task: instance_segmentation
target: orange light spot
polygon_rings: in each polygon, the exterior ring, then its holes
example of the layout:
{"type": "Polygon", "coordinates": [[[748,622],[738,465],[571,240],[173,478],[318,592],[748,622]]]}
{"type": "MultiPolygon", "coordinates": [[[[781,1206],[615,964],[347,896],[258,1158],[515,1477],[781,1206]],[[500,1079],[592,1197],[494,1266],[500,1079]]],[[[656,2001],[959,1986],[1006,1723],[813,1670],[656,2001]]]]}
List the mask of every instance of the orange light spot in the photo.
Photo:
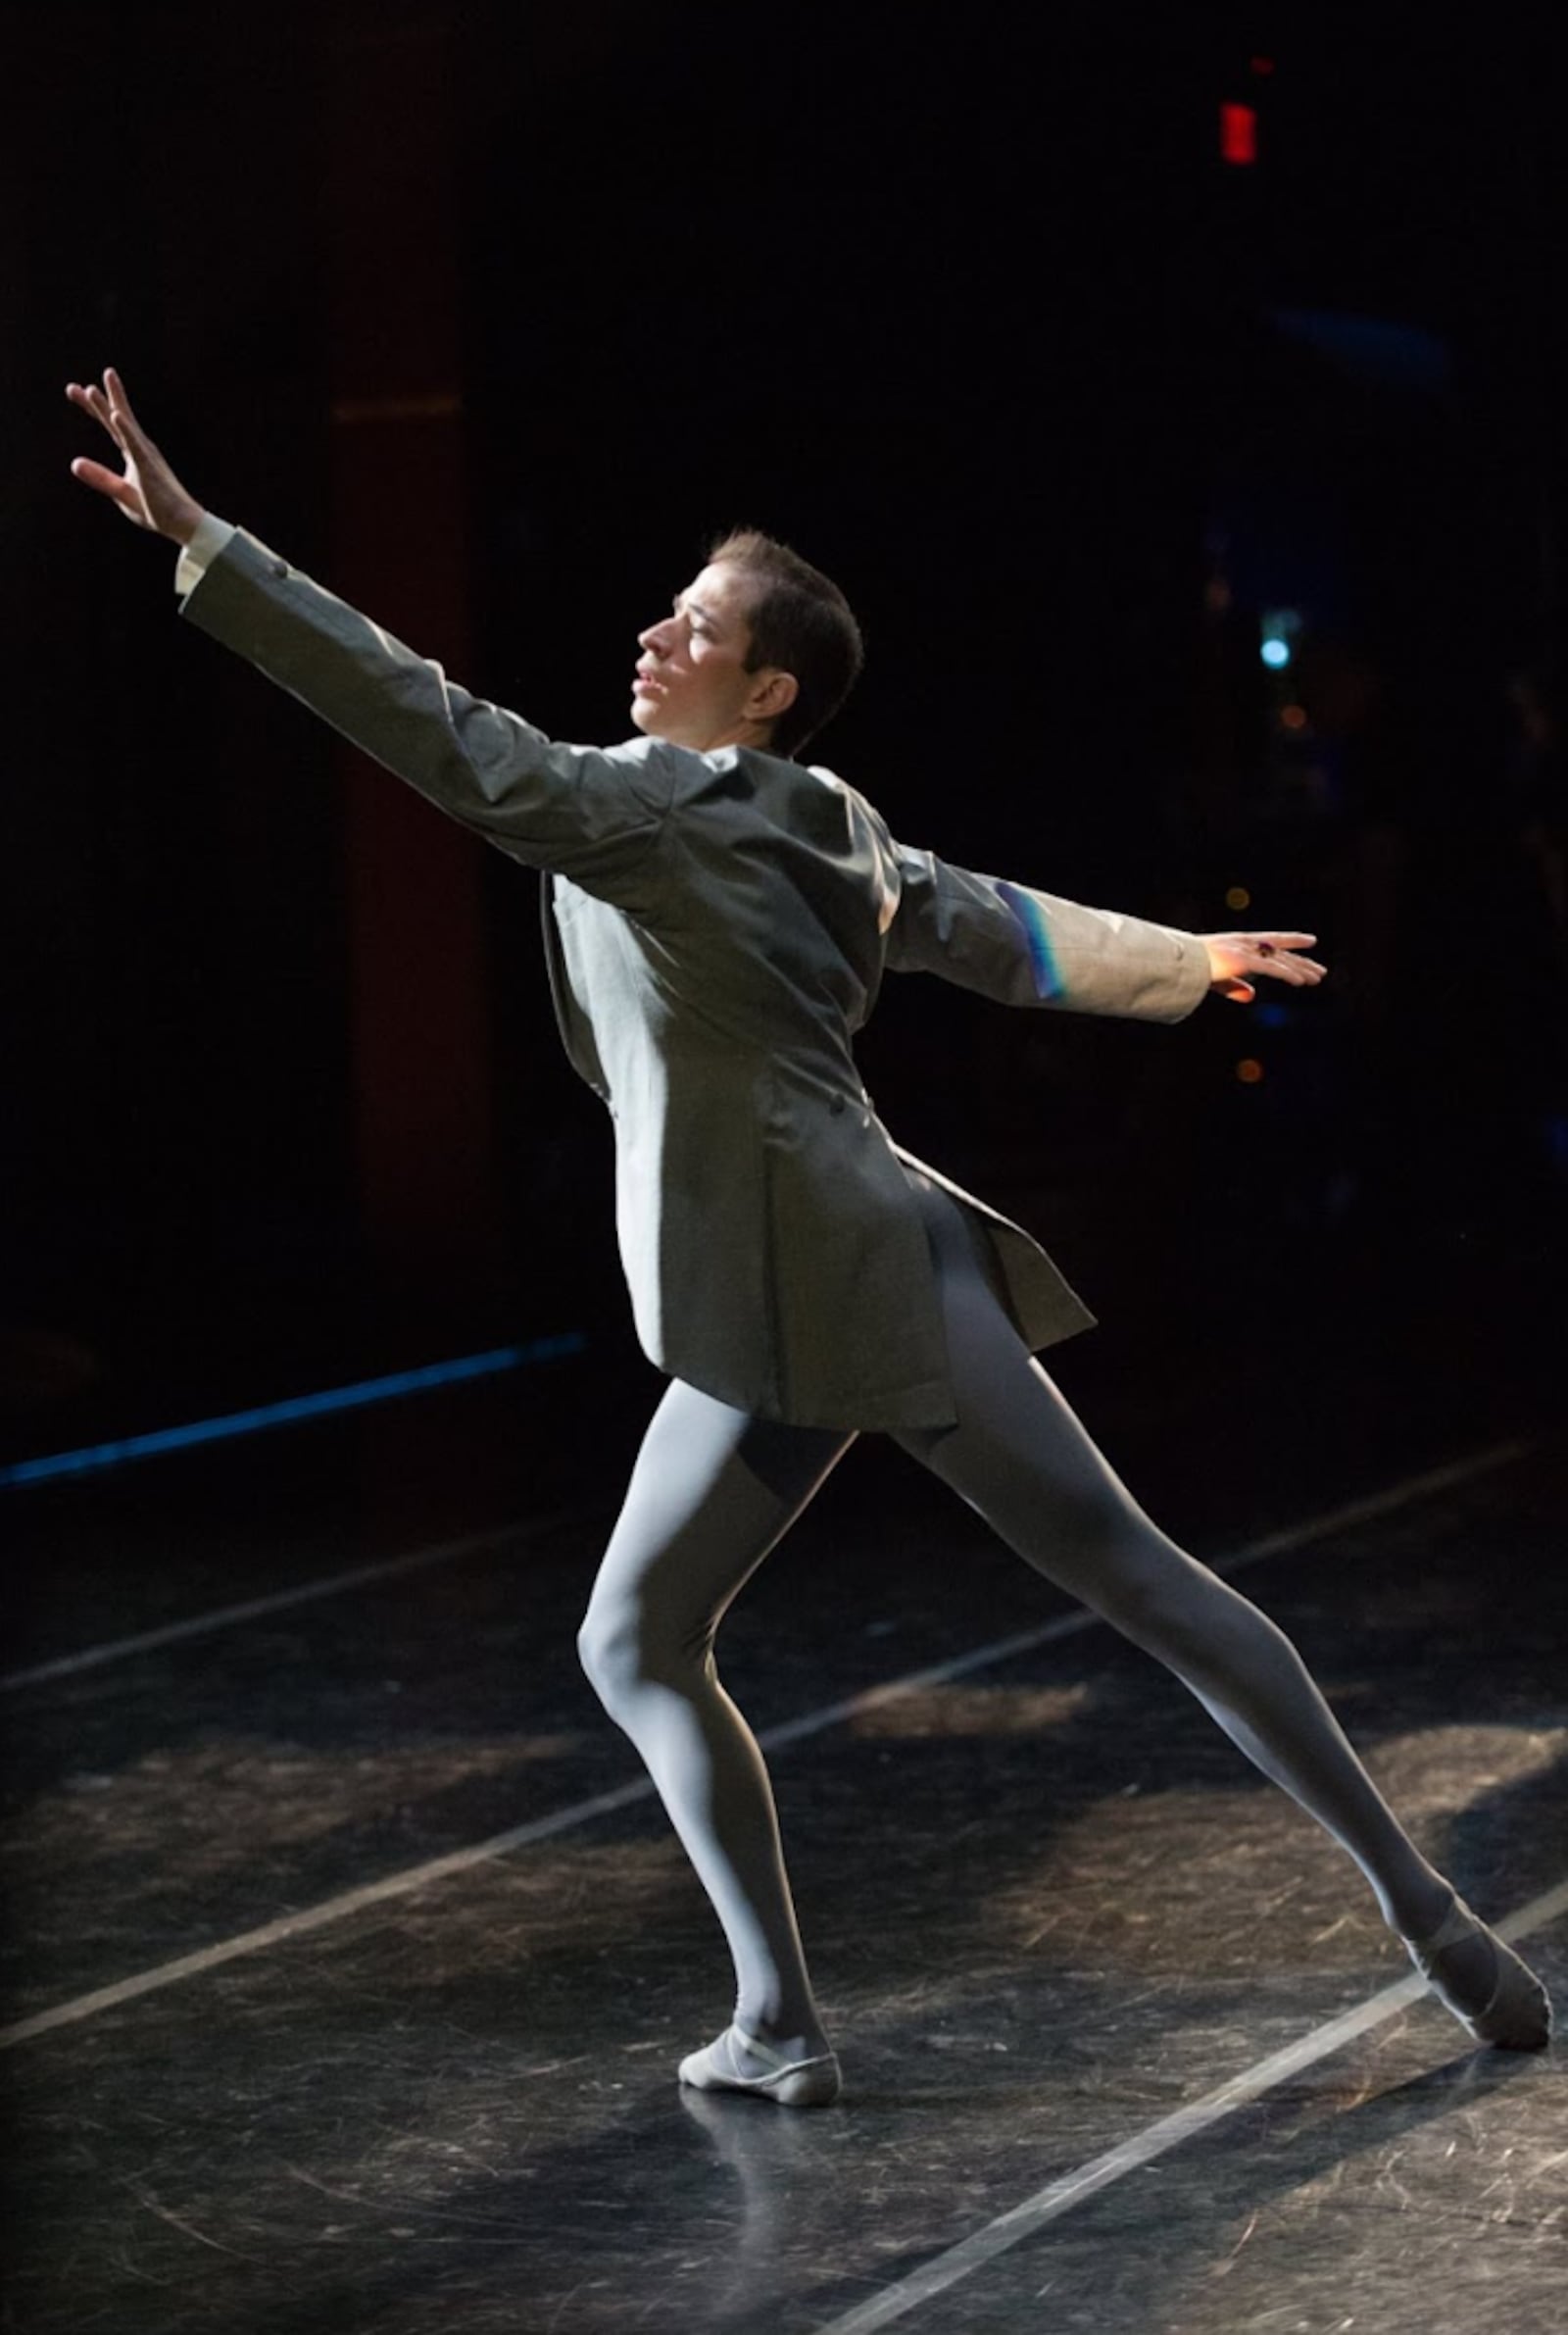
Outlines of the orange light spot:
{"type": "Polygon", "coordinates": [[[1262,1065],[1254,1058],[1245,1058],[1236,1065],[1236,1075],[1239,1081],[1245,1084],[1252,1085],[1260,1082],[1264,1076],[1262,1065]]]}
{"type": "Polygon", "coordinates": [[[1232,885],[1225,893],[1225,905],[1233,911],[1247,910],[1251,904],[1251,896],[1250,890],[1242,885],[1232,885]]]}
{"type": "Polygon", "coordinates": [[[1299,704],[1292,703],[1281,708],[1279,719],[1282,726],[1294,732],[1299,732],[1306,727],[1308,719],[1305,710],[1299,704]]]}

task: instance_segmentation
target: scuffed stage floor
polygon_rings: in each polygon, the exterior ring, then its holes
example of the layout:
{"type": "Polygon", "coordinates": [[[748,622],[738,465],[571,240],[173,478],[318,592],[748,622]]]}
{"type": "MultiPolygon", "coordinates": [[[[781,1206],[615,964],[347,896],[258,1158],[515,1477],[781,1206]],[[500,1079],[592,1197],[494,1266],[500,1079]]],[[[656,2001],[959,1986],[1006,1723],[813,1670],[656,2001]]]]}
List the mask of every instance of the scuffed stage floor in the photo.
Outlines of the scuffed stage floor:
{"type": "MultiPolygon", "coordinates": [[[[741,1603],[721,1644],[727,1681],[760,1728],[784,1730],[772,1761],[804,1929],[848,2083],[842,2107],[807,2116],[676,2091],[674,2062],[728,2016],[722,1942],[625,1745],[605,1722],[572,1661],[573,1625],[636,1434],[630,1406],[585,1449],[556,1418],[594,1386],[585,1364],[551,1388],[489,1389],[30,1494],[6,1512],[27,1610],[11,1628],[6,1829],[10,2285],[5,2327],[24,2335],[532,2335],[1088,2330],[1094,2335],[1544,2335],[1568,2325],[1568,2098],[1560,2057],[1478,2053],[1436,2004],[1396,1999],[1336,2049],[1317,2032],[1408,1975],[1354,1872],[1152,1664],[1071,1612],[896,1453],[858,1450],[741,1603]],[[1255,2091],[1259,2063],[1298,2044],[1298,2065],[1255,2091]],[[1197,2128],[1167,2122],[1233,2083],[1197,2128]]],[[[1177,1469],[1169,1416],[1106,1439],[1154,1510],[1283,1621],[1421,1843],[1493,1918],[1535,1907],[1530,1952],[1568,2012],[1568,1579],[1563,1561],[1568,1457],[1541,1427],[1367,1450],[1365,1434],[1258,1431],[1248,1467],[1206,1483],[1177,1469]]]]}

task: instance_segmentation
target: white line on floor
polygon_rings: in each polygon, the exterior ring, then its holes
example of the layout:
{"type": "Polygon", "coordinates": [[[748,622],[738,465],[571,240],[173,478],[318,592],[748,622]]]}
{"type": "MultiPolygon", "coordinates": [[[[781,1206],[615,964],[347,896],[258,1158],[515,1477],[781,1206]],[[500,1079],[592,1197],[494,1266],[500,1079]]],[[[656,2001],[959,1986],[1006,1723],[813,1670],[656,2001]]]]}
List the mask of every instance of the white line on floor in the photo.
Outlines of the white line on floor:
{"type": "Polygon", "coordinates": [[[514,1541],[524,1543],[536,1534],[592,1513],[574,1508],[534,1520],[526,1526],[515,1522],[410,1551],[307,1581],[279,1591],[206,1612],[117,1640],[100,1643],[0,1676],[0,1689],[15,1689],[79,1672],[114,1661],[210,1633],[369,1583],[387,1579],[514,1541]]]}
{"type": "MultiPolygon", "coordinates": [[[[393,1874],[55,2007],[0,2030],[2,2050],[220,1965],[344,1919],[373,1905],[422,1889],[484,1863],[653,1797],[652,1782],[639,1777],[618,1788],[585,1799],[483,1841],[393,1874]]],[[[1003,1638],[759,1732],[765,1750],[776,1750],[907,1696],[947,1682],[1097,1625],[1099,1616],[1081,1608],[1040,1625],[1003,1638]]],[[[1515,1462],[1533,1447],[1516,1441],[1498,1445],[1256,1539],[1214,1567],[1227,1575],[1262,1560],[1426,1499],[1515,1462]]]]}
{"type": "MultiPolygon", "coordinates": [[[[884,2291],[817,2328],[814,2335],[873,2335],[957,2284],[1107,2186],[1154,2161],[1280,2083],[1325,2058],[1426,1994],[1425,1980],[1412,1973],[1203,2096],[1055,2180],[884,2291]]],[[[1568,1880],[1523,1906],[1496,1927],[1507,1940],[1524,1939],[1568,1911],[1568,1880]]]]}

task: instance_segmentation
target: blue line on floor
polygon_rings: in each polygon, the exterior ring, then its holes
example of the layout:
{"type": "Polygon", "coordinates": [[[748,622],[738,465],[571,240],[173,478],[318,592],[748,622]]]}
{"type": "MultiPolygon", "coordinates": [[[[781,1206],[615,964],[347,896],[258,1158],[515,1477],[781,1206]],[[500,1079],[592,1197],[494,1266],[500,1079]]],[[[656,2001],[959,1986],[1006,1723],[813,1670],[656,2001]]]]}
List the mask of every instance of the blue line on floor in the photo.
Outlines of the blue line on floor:
{"type": "Polygon", "coordinates": [[[582,1332],[565,1332],[520,1345],[508,1346],[258,1406],[214,1417],[0,1466],[0,1487],[32,1483],[110,1466],[193,1446],[377,1403],[581,1352],[587,1343],[582,1332]]]}

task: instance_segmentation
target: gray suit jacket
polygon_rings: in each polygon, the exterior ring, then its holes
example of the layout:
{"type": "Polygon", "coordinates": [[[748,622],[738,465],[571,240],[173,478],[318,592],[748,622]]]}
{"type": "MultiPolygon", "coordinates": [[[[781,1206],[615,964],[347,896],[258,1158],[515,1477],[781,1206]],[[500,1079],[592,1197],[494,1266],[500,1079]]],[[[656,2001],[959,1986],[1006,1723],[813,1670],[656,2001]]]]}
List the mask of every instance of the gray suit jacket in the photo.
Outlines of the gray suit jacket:
{"type": "MultiPolygon", "coordinates": [[[[640,1341],[658,1366],[743,1410],[799,1424],[873,1428],[950,1423],[955,1415],[933,1267],[905,1160],[876,1118],[856,1071],[851,1041],[873,1008],[884,969],[929,971],[1009,1003],[1174,1021],[1192,1011],[1208,989],[1207,954],[1193,936],[963,870],[897,843],[873,807],[833,775],[748,749],[700,754],[642,737],[605,750],[553,742],[524,720],[455,686],[443,673],[241,530],[181,604],[191,621],[244,656],[443,810],[516,859],[547,870],[547,946],[558,1016],[570,1061],[606,1102],[615,1125],[618,1240],[640,1341]]],[[[1032,1349],[1051,1344],[1093,1320],[1043,1251],[1019,1228],[958,1192],[988,1230],[1017,1327],[1032,1349]]]]}

